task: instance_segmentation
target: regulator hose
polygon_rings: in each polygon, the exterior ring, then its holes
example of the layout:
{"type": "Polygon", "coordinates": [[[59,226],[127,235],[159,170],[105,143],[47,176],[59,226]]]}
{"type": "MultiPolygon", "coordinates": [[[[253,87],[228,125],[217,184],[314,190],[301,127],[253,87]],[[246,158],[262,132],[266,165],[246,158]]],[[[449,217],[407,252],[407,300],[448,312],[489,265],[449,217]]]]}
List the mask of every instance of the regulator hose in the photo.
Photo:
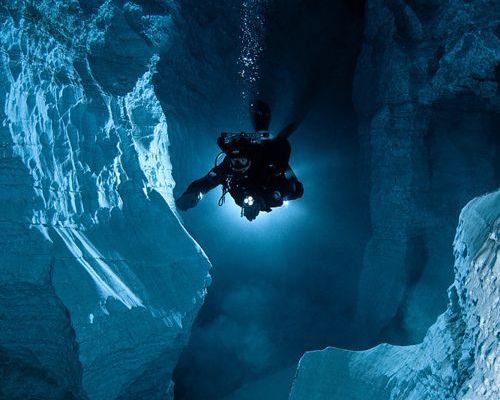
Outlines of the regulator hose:
{"type": "Polygon", "coordinates": [[[221,157],[221,156],[225,154],[222,150],[221,152],[218,153],[215,159],[214,163],[214,167],[218,167],[220,165],[219,160],[221,157]]]}
{"type": "Polygon", "coordinates": [[[228,192],[229,192],[230,188],[230,180],[228,179],[224,184],[222,188],[222,193],[220,199],[219,197],[218,205],[221,206],[225,203],[225,197],[228,192]]]}

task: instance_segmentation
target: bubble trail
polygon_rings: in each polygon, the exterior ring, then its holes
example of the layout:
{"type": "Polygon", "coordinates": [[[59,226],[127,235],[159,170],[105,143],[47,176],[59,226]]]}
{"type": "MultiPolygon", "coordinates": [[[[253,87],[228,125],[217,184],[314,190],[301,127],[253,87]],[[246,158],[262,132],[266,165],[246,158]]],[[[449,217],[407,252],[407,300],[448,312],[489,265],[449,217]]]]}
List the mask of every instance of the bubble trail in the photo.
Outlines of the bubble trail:
{"type": "Polygon", "coordinates": [[[248,100],[249,96],[253,94],[257,96],[258,92],[256,85],[260,77],[260,73],[259,62],[264,49],[263,43],[265,28],[265,16],[264,12],[269,0],[243,0],[241,8],[242,20],[240,36],[241,44],[241,51],[238,61],[240,66],[239,75],[243,82],[243,86],[242,95],[243,99],[248,100]]]}

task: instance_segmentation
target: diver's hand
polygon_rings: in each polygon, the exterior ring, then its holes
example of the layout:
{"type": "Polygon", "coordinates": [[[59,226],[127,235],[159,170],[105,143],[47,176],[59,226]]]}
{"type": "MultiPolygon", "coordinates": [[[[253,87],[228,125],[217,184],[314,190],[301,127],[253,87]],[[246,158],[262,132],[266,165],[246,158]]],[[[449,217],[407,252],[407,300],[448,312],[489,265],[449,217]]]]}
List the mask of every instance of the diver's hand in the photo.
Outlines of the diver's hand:
{"type": "Polygon", "coordinates": [[[251,207],[245,207],[243,211],[244,216],[250,221],[254,221],[260,212],[260,209],[257,208],[253,206],[251,207]]]}
{"type": "Polygon", "coordinates": [[[245,205],[243,208],[243,215],[250,221],[252,221],[256,219],[261,210],[265,209],[265,204],[264,200],[260,197],[253,197],[253,204],[251,205],[245,205]]]}
{"type": "Polygon", "coordinates": [[[200,199],[201,198],[200,193],[192,192],[185,192],[183,195],[176,200],[176,204],[179,209],[183,211],[193,208],[197,205],[200,199]]]}

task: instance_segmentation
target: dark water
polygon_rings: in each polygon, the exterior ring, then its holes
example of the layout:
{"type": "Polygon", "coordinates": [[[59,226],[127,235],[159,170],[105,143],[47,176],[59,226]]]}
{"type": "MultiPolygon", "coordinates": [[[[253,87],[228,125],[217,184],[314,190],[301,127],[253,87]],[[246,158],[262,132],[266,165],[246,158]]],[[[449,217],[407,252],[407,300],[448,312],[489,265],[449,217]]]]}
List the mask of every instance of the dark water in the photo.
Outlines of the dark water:
{"type": "MultiPolygon", "coordinates": [[[[272,129],[277,130],[293,119],[304,121],[291,139],[293,147],[291,165],[305,187],[305,197],[285,207],[261,216],[253,224],[240,218],[240,211],[230,200],[222,207],[217,207],[218,189],[206,196],[198,207],[184,215],[186,226],[207,252],[213,264],[213,282],[186,349],[175,372],[176,399],[218,399],[246,383],[287,367],[296,362],[305,351],[331,345],[358,347],[357,335],[351,322],[363,247],[367,238],[368,212],[361,184],[357,138],[357,122],[351,99],[351,85],[361,41],[362,21],[361,4],[325,1],[297,2],[273,1],[264,6],[265,30],[262,35],[263,47],[258,59],[258,79],[255,83],[242,82],[234,69],[229,68],[223,79],[234,88],[206,89],[208,101],[219,105],[216,114],[225,115],[211,125],[194,116],[190,122],[205,132],[213,127],[236,130],[247,129],[246,102],[252,93],[269,102],[274,111],[272,129]],[[233,89],[237,94],[246,93],[226,105],[220,99],[233,89]]],[[[219,132],[215,129],[194,145],[198,166],[187,168],[192,179],[208,171],[217,152],[215,140],[219,132]]],[[[240,10],[230,10],[227,25],[239,26],[240,10]]],[[[185,185],[186,177],[181,175],[179,186],[185,185]]]]}

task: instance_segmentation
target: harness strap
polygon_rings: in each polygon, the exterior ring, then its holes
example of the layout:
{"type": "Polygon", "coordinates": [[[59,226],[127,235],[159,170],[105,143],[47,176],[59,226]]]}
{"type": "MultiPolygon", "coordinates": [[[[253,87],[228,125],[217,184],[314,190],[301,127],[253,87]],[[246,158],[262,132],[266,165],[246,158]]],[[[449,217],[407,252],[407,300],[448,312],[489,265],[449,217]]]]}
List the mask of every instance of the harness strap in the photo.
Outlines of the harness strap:
{"type": "Polygon", "coordinates": [[[228,178],[224,184],[222,188],[222,193],[220,199],[219,197],[218,205],[221,206],[225,203],[225,196],[226,196],[230,189],[230,179],[228,178]]]}

